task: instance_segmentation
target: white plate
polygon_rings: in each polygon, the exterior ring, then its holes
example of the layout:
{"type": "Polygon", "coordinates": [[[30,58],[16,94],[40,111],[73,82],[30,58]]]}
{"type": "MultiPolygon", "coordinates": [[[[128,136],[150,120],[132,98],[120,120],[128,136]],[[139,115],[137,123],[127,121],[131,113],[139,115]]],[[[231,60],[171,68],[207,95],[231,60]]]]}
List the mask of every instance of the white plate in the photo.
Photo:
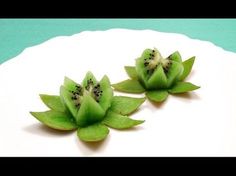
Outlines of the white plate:
{"type": "MultiPolygon", "coordinates": [[[[164,33],[148,30],[135,30],[113,29],[106,31],[84,32],[68,37],[57,37],[39,45],[27,49],[19,55],[0,66],[0,144],[0,156],[7,156],[236,156],[236,82],[235,78],[236,72],[236,54],[225,51],[209,42],[194,40],[179,34],[164,33]],[[134,65],[134,59],[138,57],[144,49],[157,47],[163,55],[167,56],[177,50],[181,53],[184,60],[196,55],[195,63],[191,75],[187,80],[200,86],[200,89],[183,96],[169,96],[166,102],[161,105],[156,106],[147,101],[142,105],[140,109],[132,118],[147,120],[144,124],[132,130],[123,131],[111,130],[109,135],[105,141],[98,144],[87,145],[78,139],[75,132],[67,133],[57,132],[47,128],[30,115],[28,111],[43,111],[48,109],[39,99],[38,93],[58,94],[65,75],[81,83],[86,71],[91,70],[99,80],[104,74],[108,75],[113,84],[128,78],[124,69],[124,65],[134,65]]],[[[130,96],[137,97],[144,96],[130,94],[130,96]]],[[[115,92],[116,95],[123,94],[115,92]]]]}

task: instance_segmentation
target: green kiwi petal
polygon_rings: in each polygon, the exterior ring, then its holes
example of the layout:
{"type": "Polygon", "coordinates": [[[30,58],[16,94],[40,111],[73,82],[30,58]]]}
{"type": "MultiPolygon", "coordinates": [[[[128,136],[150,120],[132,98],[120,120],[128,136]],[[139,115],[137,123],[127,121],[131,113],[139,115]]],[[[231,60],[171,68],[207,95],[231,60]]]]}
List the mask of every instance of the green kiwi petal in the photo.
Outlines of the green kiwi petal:
{"type": "Polygon", "coordinates": [[[136,110],[146,99],[147,98],[135,98],[123,96],[114,96],[112,100],[111,106],[109,110],[110,110],[114,112],[118,113],[122,115],[126,115],[130,114],[136,110]]]}
{"type": "Polygon", "coordinates": [[[94,124],[86,127],[80,128],[77,130],[77,136],[82,140],[86,142],[93,142],[100,141],[106,138],[109,133],[109,129],[104,125],[99,123],[98,124],[94,124]]]}
{"type": "Polygon", "coordinates": [[[110,84],[109,78],[106,75],[101,79],[100,83],[100,87],[103,92],[102,91],[102,95],[100,99],[99,98],[99,103],[100,105],[103,109],[105,112],[111,105],[111,103],[113,95],[113,91],[110,84]]]}
{"type": "Polygon", "coordinates": [[[168,96],[168,91],[164,90],[158,90],[156,91],[150,91],[146,92],[146,95],[148,98],[149,99],[152,101],[158,102],[162,102],[166,100],[168,96]]]}
{"type": "Polygon", "coordinates": [[[158,65],[158,66],[150,78],[149,77],[148,84],[148,88],[151,89],[155,89],[166,88],[167,86],[167,79],[163,69],[161,65],[158,65]]]}
{"type": "Polygon", "coordinates": [[[138,77],[139,82],[141,83],[143,87],[147,88],[147,83],[148,77],[147,73],[145,73],[146,68],[145,68],[143,63],[142,58],[140,58],[136,60],[136,70],[138,77]]]}
{"type": "Polygon", "coordinates": [[[177,61],[176,62],[182,63],[182,59],[180,53],[177,51],[175,52],[168,57],[173,61],[177,61]]]}
{"type": "Polygon", "coordinates": [[[181,81],[183,81],[190,73],[192,69],[193,63],[194,65],[195,57],[191,57],[191,58],[187,60],[182,63],[184,68],[183,72],[179,79],[181,81]]]}
{"type": "Polygon", "coordinates": [[[39,96],[46,106],[53,110],[63,112],[67,111],[66,110],[66,109],[62,101],[61,102],[61,98],[60,96],[52,95],[40,94],[39,96]]]}
{"type": "Polygon", "coordinates": [[[179,82],[177,83],[169,90],[168,91],[173,94],[181,93],[185,93],[186,92],[195,90],[200,88],[200,87],[193,84],[189,82],[179,82]]]}
{"type": "Polygon", "coordinates": [[[92,72],[88,71],[82,83],[82,85],[84,88],[87,86],[87,82],[90,78],[92,80],[95,85],[97,82],[97,81],[92,72]]]}
{"type": "Polygon", "coordinates": [[[127,116],[124,116],[111,111],[108,111],[105,118],[102,123],[108,126],[109,127],[117,129],[126,129],[130,128],[134,126],[136,126],[144,122],[144,120],[136,120],[132,119],[127,116]]]}
{"type": "Polygon", "coordinates": [[[71,98],[71,93],[63,86],[61,86],[60,89],[60,96],[65,105],[69,110],[70,112],[73,116],[74,117],[76,117],[78,112],[78,109],[75,105],[72,99],[71,98]]]}
{"type": "Polygon", "coordinates": [[[169,70],[168,71],[167,75],[166,73],[167,81],[167,85],[168,89],[170,87],[178,80],[182,73],[184,68],[183,67],[182,63],[177,63],[179,62],[172,61],[172,63],[169,70]]]}
{"type": "Polygon", "coordinates": [[[76,124],[73,120],[73,118],[62,112],[59,112],[51,110],[50,111],[40,112],[30,112],[34,117],[47,126],[54,129],[61,130],[74,130],[78,128],[76,124]]]}
{"type": "Polygon", "coordinates": [[[78,86],[78,84],[69,78],[68,77],[64,77],[64,84],[63,84],[66,89],[70,91],[75,91],[76,87],[77,84],[78,86]]]}
{"type": "Polygon", "coordinates": [[[145,66],[144,65],[145,59],[148,59],[149,58],[151,53],[152,53],[152,50],[150,49],[145,49],[143,52],[141,57],[137,59],[136,60],[136,70],[138,77],[139,80],[144,87],[147,87],[147,81],[149,77],[149,74],[147,74],[147,70],[145,66]]]}
{"type": "Polygon", "coordinates": [[[124,67],[128,75],[131,79],[138,79],[138,75],[135,67],[131,66],[126,66],[124,67]]]}
{"type": "Polygon", "coordinates": [[[138,80],[129,80],[131,79],[127,80],[114,84],[112,84],[112,86],[115,90],[123,92],[132,93],[141,93],[145,92],[145,90],[139,82],[138,80]]]}
{"type": "Polygon", "coordinates": [[[82,127],[90,125],[96,122],[97,122],[101,121],[104,117],[105,116],[105,112],[99,104],[89,95],[84,95],[83,98],[81,105],[77,114],[75,118],[78,125],[82,127]]]}

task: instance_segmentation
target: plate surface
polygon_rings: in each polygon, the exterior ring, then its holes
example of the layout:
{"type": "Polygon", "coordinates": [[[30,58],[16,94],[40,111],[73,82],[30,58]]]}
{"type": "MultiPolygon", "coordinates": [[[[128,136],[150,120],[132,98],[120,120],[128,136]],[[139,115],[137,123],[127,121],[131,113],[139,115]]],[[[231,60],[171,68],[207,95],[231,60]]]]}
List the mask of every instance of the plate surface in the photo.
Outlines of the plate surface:
{"type": "MultiPolygon", "coordinates": [[[[36,46],[28,48],[18,56],[0,65],[0,143],[0,156],[236,156],[236,68],[236,54],[225,51],[209,42],[191,39],[181,34],[166,33],[148,30],[111,29],[107,31],[87,31],[68,37],[57,37],[36,46]],[[133,129],[125,131],[110,130],[110,134],[105,141],[95,144],[85,144],[78,139],[75,132],[66,133],[54,131],[42,125],[30,115],[28,111],[44,111],[48,108],[42,103],[38,95],[42,93],[49,94],[59,94],[59,87],[63,82],[64,76],[68,76],[80,83],[88,70],[92,71],[99,80],[104,74],[108,75],[112,84],[128,78],[124,69],[125,65],[134,65],[135,58],[139,57],[144,49],[157,47],[163,56],[167,56],[177,50],[181,53],[183,60],[196,56],[195,63],[191,74],[186,80],[202,87],[196,91],[180,96],[169,96],[166,102],[160,105],[155,105],[147,101],[143,104],[138,112],[130,117],[137,119],[146,119],[145,123],[133,129]]],[[[116,95],[126,95],[140,98],[144,95],[126,94],[115,92],[116,95]]]]}

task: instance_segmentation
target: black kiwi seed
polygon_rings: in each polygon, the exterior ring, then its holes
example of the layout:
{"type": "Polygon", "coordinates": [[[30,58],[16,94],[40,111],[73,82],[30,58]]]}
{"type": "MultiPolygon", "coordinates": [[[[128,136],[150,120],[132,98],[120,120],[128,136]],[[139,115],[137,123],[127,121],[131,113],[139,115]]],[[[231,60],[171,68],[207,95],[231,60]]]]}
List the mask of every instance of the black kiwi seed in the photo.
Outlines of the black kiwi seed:
{"type": "Polygon", "coordinates": [[[83,89],[79,86],[76,86],[77,91],[78,90],[79,90],[83,89]]]}
{"type": "Polygon", "coordinates": [[[152,50],[152,52],[155,52],[155,50],[152,50]]]}
{"type": "Polygon", "coordinates": [[[167,73],[168,72],[168,68],[164,67],[164,72],[167,73]]]}

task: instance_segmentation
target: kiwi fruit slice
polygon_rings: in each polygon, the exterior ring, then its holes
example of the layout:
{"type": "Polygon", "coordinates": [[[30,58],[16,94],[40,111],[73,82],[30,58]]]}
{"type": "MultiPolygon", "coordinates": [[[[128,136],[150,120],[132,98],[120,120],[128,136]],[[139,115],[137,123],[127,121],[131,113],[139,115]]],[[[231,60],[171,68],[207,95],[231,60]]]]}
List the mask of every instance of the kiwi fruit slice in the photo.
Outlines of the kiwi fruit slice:
{"type": "Polygon", "coordinates": [[[166,58],[164,58],[156,48],[152,49],[145,49],[140,57],[136,59],[135,67],[131,66],[125,66],[125,69],[128,75],[131,79],[122,81],[114,84],[112,84],[113,88],[118,91],[130,93],[142,93],[146,92],[146,97],[151,100],[156,102],[160,102],[165,101],[169,93],[173,94],[174,93],[184,93],[190,91],[195,90],[199,88],[199,86],[192,85],[183,83],[177,84],[181,82],[190,74],[195,58],[196,57],[191,57],[191,58],[183,62],[180,53],[177,51],[173,53],[166,58]]]}
{"type": "Polygon", "coordinates": [[[111,85],[108,77],[105,75],[101,80],[99,84],[98,84],[94,87],[95,91],[101,92],[101,96],[100,96],[98,101],[99,101],[100,106],[102,107],[104,111],[107,111],[108,108],[110,108],[113,95],[113,91],[110,85],[111,85]]]}
{"type": "Polygon", "coordinates": [[[160,88],[160,89],[168,87],[167,86],[167,78],[163,68],[161,65],[158,65],[157,68],[151,76],[148,81],[148,85],[149,89],[156,89],[160,88]]]}
{"type": "Polygon", "coordinates": [[[81,85],[75,82],[67,77],[65,77],[63,86],[61,86],[60,91],[61,96],[67,107],[71,113],[75,118],[78,125],[83,127],[102,120],[104,116],[106,111],[111,105],[111,101],[113,96],[113,92],[108,77],[106,76],[103,77],[99,83],[91,72],[87,72],[87,73],[81,85]]]}
{"type": "Polygon", "coordinates": [[[78,112],[76,116],[75,116],[77,124],[82,127],[87,126],[100,121],[104,118],[105,112],[102,108],[90,94],[91,93],[86,90],[85,89],[85,94],[83,95],[83,99],[80,107],[78,107],[78,112]]]}
{"type": "Polygon", "coordinates": [[[148,85],[147,81],[151,73],[151,70],[150,70],[146,68],[147,66],[147,60],[150,59],[150,55],[152,52],[153,51],[149,49],[145,49],[147,50],[144,50],[141,57],[137,59],[136,60],[136,71],[138,76],[138,80],[139,80],[143,87],[147,88],[148,86],[148,85]]]}
{"type": "Polygon", "coordinates": [[[141,57],[136,61],[136,65],[137,73],[142,84],[144,84],[147,89],[149,90],[158,89],[162,89],[170,87],[175,81],[179,78],[183,71],[182,60],[180,55],[179,52],[175,52],[165,59],[161,56],[160,52],[155,48],[153,50],[149,49],[144,50],[141,57]]]}
{"type": "Polygon", "coordinates": [[[41,99],[50,110],[42,112],[30,112],[34,117],[47,126],[59,130],[73,130],[77,129],[77,134],[80,139],[87,142],[96,142],[105,139],[109,132],[108,127],[123,129],[134,127],[144,122],[144,121],[135,120],[128,117],[127,115],[133,112],[146,100],[142,98],[135,98],[119,96],[114,97],[109,79],[106,75],[98,82],[91,72],[88,72],[83,80],[81,85],[67,77],[64,78],[64,83],[60,87],[60,96],[54,95],[40,94],[41,99]]]}
{"type": "Polygon", "coordinates": [[[182,64],[175,61],[169,61],[171,62],[170,66],[169,66],[165,69],[163,70],[167,70],[164,72],[166,73],[167,81],[167,85],[168,89],[170,87],[177,82],[183,72],[183,68],[184,69],[182,64]]]}

